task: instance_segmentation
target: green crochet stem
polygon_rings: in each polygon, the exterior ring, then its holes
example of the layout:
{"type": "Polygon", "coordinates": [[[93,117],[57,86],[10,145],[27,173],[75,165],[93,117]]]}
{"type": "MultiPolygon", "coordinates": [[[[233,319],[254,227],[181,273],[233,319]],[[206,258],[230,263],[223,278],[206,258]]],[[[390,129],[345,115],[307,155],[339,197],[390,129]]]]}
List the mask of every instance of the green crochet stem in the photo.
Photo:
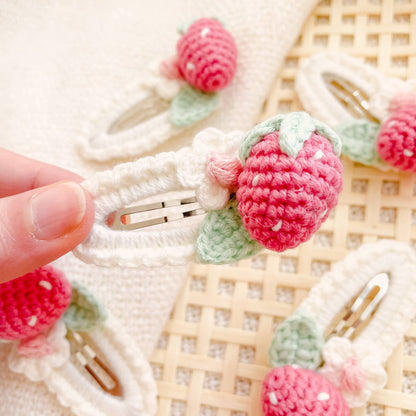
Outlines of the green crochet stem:
{"type": "Polygon", "coordinates": [[[246,134],[240,146],[240,158],[244,164],[250,154],[252,147],[260,141],[265,136],[279,130],[279,143],[281,150],[289,156],[296,158],[303,147],[305,142],[315,132],[327,138],[331,143],[335,154],[340,156],[341,150],[341,141],[337,133],[323,123],[313,118],[308,114],[304,112],[295,112],[285,115],[278,115],[269,119],[264,122],[257,125],[246,134]]]}
{"type": "Polygon", "coordinates": [[[269,349],[269,362],[274,367],[278,367],[286,365],[295,365],[313,370],[319,367],[322,361],[321,353],[324,343],[323,335],[319,330],[314,319],[302,310],[298,309],[293,315],[288,318],[280,325],[275,334],[269,349]]]}
{"type": "Polygon", "coordinates": [[[71,282],[72,290],[71,303],[63,315],[63,319],[66,326],[69,330],[76,331],[86,331],[98,326],[107,318],[105,307],[87,288],[78,282],[74,281],[71,282]]]}
{"type": "Polygon", "coordinates": [[[237,202],[234,198],[224,209],[211,211],[208,212],[201,226],[196,246],[197,256],[199,262],[203,263],[224,264],[238,261],[244,258],[253,256],[261,250],[262,246],[252,239],[243,225],[242,220],[237,208],[237,202]]]}
{"type": "Polygon", "coordinates": [[[189,86],[182,89],[172,101],[170,107],[170,120],[176,127],[185,127],[193,124],[208,116],[217,108],[219,101],[218,94],[214,93],[207,93],[190,86],[189,86]]]}

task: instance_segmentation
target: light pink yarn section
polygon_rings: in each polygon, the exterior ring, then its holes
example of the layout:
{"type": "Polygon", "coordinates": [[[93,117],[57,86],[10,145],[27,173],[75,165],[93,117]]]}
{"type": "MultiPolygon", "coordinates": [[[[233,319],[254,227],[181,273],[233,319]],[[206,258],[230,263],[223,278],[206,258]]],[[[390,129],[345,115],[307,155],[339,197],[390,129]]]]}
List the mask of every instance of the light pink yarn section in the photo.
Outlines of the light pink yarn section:
{"type": "Polygon", "coordinates": [[[295,368],[290,366],[276,367],[268,373],[263,382],[262,397],[262,406],[264,416],[298,416],[302,415],[315,416],[346,416],[350,415],[350,411],[341,393],[326,379],[317,373],[307,369],[295,368]]]}
{"type": "Polygon", "coordinates": [[[334,154],[330,140],[315,133],[305,142],[303,147],[296,158],[289,156],[280,149],[279,142],[279,132],[277,131],[266,136],[253,147],[240,176],[237,193],[238,207],[245,227],[249,232],[251,237],[256,240],[266,248],[280,252],[297,246],[301,243],[307,241],[318,229],[328,216],[331,210],[337,203],[339,194],[342,188],[342,165],[338,157],[334,154]]]}

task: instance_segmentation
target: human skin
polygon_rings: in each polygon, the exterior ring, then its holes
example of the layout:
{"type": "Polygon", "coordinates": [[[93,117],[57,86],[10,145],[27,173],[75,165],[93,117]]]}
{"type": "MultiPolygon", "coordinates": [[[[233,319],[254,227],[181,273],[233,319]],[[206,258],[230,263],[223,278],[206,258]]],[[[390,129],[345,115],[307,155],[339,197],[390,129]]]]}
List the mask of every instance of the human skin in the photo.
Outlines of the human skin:
{"type": "Polygon", "coordinates": [[[67,170],[31,159],[0,148],[0,283],[16,278],[50,262],[60,257],[71,250],[86,238],[92,226],[94,217],[93,199],[79,184],[84,179],[67,170]]]}

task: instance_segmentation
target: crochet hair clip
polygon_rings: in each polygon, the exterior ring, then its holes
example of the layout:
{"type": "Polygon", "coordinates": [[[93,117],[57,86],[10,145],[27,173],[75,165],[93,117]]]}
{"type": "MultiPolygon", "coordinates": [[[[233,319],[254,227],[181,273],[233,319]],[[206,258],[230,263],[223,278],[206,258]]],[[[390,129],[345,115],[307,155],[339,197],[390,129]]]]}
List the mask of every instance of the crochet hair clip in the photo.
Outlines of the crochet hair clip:
{"type": "Polygon", "coordinates": [[[326,416],[348,416],[351,408],[363,406],[374,392],[383,388],[387,380],[384,364],[407,330],[416,311],[416,256],[408,245],[390,240],[381,240],[375,243],[364,245],[333,267],[310,292],[294,313],[282,323],[276,331],[269,349],[269,362],[274,367],[264,379],[262,394],[263,412],[264,416],[291,416],[303,414],[326,416]]]}
{"type": "Polygon", "coordinates": [[[118,265],[134,267],[139,265],[184,264],[192,260],[208,263],[229,263],[255,254],[263,247],[277,251],[293,248],[309,239],[327,217],[336,203],[342,187],[342,166],[339,160],[340,142],[336,133],[305,113],[293,113],[286,115],[278,115],[256,126],[246,134],[237,131],[227,134],[212,128],[204,130],[195,136],[192,146],[173,152],[162,153],[117,166],[111,170],[98,173],[83,184],[95,198],[95,222],[89,237],[73,252],[83,260],[105,266],[118,265]]]}
{"type": "Polygon", "coordinates": [[[343,153],[352,160],[384,170],[394,169],[405,171],[416,172],[416,79],[404,81],[397,78],[386,77],[373,67],[363,64],[358,60],[345,54],[330,52],[315,55],[306,60],[298,74],[296,82],[296,89],[304,108],[314,116],[323,120],[338,132],[342,141],[343,153]]]}
{"type": "Polygon", "coordinates": [[[0,285],[0,339],[5,345],[1,348],[9,348],[8,359],[9,370],[23,374],[32,381],[43,381],[51,392],[55,394],[62,405],[69,408],[78,416],[153,416],[156,411],[156,387],[150,367],[140,350],[134,347],[133,341],[124,334],[119,324],[107,313],[103,304],[84,286],[76,282],[69,282],[63,273],[51,266],[44,266],[32,272],[0,285]]]}
{"type": "Polygon", "coordinates": [[[177,43],[177,55],[161,62],[152,69],[153,73],[139,83],[131,86],[112,102],[99,114],[88,128],[80,142],[80,150],[84,157],[98,161],[137,156],[148,151],[208,116],[220,106],[220,91],[230,84],[235,74],[237,66],[237,47],[233,37],[219,20],[214,18],[201,18],[179,29],[181,37],[177,43]]]}

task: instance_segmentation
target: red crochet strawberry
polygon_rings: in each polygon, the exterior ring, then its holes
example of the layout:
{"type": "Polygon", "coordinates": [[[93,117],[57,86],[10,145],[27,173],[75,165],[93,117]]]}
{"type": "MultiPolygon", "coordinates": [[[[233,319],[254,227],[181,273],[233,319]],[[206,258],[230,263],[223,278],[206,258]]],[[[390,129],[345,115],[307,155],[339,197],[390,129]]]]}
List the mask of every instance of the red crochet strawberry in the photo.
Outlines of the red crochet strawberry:
{"type": "Polygon", "coordinates": [[[302,415],[315,416],[346,416],[350,415],[350,411],[346,402],[341,394],[328,380],[317,373],[310,370],[288,366],[273,368],[264,379],[262,392],[263,412],[264,416],[298,416],[302,415]]]}
{"type": "Polygon", "coordinates": [[[403,94],[393,99],[392,106],[392,114],[383,124],[377,138],[377,149],[382,159],[399,170],[416,172],[416,94],[403,94]]]}
{"type": "Polygon", "coordinates": [[[233,37],[223,26],[217,19],[209,18],[201,18],[192,23],[177,44],[178,64],[180,72],[185,80],[197,89],[207,92],[213,92],[222,89],[231,82],[236,70],[237,60],[237,48],[233,37]]]}
{"type": "Polygon", "coordinates": [[[244,139],[240,149],[240,157],[243,162],[243,170],[238,179],[238,188],[237,192],[238,208],[245,227],[252,238],[268,249],[280,251],[295,247],[309,239],[327,218],[331,210],[337,203],[338,196],[342,188],[342,165],[339,159],[340,143],[338,136],[326,126],[315,120],[305,113],[292,113],[286,116],[279,116],[255,127],[244,139]]]}
{"type": "Polygon", "coordinates": [[[20,277],[0,285],[0,339],[7,340],[18,340],[36,336],[53,325],[61,316],[71,302],[71,286],[62,272],[50,266],[44,266],[20,277]]]}

